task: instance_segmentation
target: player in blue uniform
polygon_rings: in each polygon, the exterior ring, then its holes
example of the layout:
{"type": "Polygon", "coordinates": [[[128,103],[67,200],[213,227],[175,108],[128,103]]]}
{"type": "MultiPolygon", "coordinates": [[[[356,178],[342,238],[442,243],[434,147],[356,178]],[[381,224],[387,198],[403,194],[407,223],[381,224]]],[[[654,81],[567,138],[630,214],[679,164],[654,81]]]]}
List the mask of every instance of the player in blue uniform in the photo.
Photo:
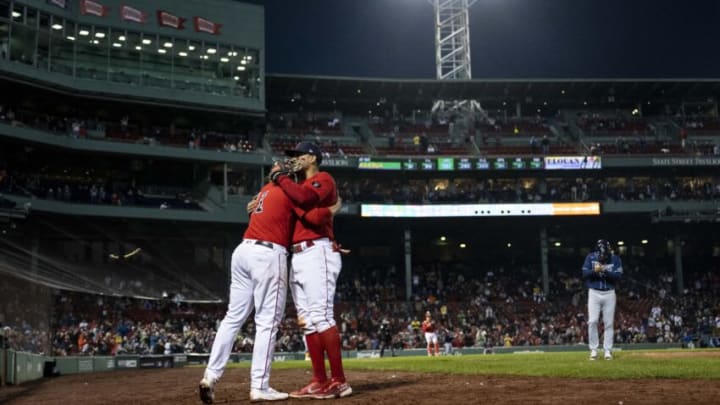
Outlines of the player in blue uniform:
{"type": "Polygon", "coordinates": [[[597,350],[599,345],[598,324],[600,313],[602,311],[604,330],[603,348],[605,360],[611,360],[614,334],[613,323],[616,304],[616,297],[615,288],[622,275],[623,271],[621,259],[614,253],[610,244],[607,240],[602,239],[597,241],[595,249],[586,256],[582,269],[582,276],[588,291],[588,344],[591,351],[590,360],[596,360],[598,354],[597,350]]]}

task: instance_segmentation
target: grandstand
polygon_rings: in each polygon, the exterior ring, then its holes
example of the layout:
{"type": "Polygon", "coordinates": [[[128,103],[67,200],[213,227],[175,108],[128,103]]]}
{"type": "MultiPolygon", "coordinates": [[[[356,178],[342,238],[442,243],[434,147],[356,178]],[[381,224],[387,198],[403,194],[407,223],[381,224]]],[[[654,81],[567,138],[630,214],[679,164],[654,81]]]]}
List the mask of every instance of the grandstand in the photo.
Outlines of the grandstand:
{"type": "MultiPolygon", "coordinates": [[[[264,183],[270,163],[301,141],[316,142],[323,151],[323,169],[332,172],[345,205],[335,221],[338,240],[354,251],[344,261],[338,289],[336,317],[342,331],[343,349],[357,357],[379,349],[379,325],[388,318],[394,330],[393,345],[406,354],[424,346],[413,321],[429,309],[454,334],[453,347],[470,352],[484,347],[581,345],[587,342],[580,265],[596,238],[613,240],[627,268],[619,301],[617,339],[618,343],[720,346],[720,232],[720,120],[717,113],[720,80],[680,79],[425,80],[281,75],[265,74],[263,7],[237,2],[160,2],[178,15],[202,14],[223,24],[224,35],[92,17],[47,1],[0,1],[0,290],[0,326],[7,326],[9,348],[48,356],[195,355],[206,358],[227,298],[230,258],[247,225],[246,204],[264,183]],[[588,204],[599,207],[598,215],[529,214],[535,205],[588,204]],[[436,99],[479,100],[482,112],[433,111],[436,99]],[[455,215],[464,205],[493,215],[455,215]],[[405,215],[371,214],[370,203],[405,215]],[[232,25],[223,12],[227,8],[246,17],[232,25]],[[412,214],[411,206],[429,207],[440,215],[412,214]]],[[[276,350],[288,353],[303,352],[302,335],[289,302],[276,350]]],[[[252,352],[253,342],[243,338],[235,342],[236,353],[252,352]]],[[[254,327],[251,321],[241,332],[247,338],[254,327]]],[[[106,2],[120,9],[121,1],[106,2]]]]}

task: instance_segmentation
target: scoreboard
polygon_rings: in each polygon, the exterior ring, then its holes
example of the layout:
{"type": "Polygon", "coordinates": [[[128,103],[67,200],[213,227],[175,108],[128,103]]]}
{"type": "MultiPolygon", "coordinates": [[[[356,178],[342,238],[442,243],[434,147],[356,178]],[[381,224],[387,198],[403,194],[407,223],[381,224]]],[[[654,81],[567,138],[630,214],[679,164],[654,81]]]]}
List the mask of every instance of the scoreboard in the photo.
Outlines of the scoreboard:
{"type": "Polygon", "coordinates": [[[599,156],[555,156],[533,157],[435,157],[431,158],[413,157],[409,158],[395,157],[370,157],[366,156],[358,158],[358,169],[367,170],[393,170],[416,171],[478,171],[535,170],[570,170],[601,169],[601,161],[599,156]]]}

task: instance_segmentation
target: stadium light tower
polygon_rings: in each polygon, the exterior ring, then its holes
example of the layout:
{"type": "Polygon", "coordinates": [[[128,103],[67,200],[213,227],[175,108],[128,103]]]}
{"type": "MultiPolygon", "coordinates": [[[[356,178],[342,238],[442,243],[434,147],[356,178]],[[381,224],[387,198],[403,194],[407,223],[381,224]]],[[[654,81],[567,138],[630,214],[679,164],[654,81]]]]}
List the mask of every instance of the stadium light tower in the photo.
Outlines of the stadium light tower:
{"type": "MultiPolygon", "coordinates": [[[[469,8],[477,2],[477,0],[428,0],[435,10],[435,40],[436,62],[436,79],[441,80],[472,80],[469,23],[469,8]]],[[[477,115],[487,120],[487,114],[477,100],[435,100],[431,110],[433,114],[442,113],[447,113],[464,116],[465,122],[460,123],[458,129],[467,131],[470,124],[470,117],[477,115]]]]}
{"type": "Polygon", "coordinates": [[[469,30],[469,8],[478,0],[428,0],[434,8],[435,14],[435,39],[436,61],[436,79],[441,80],[468,80],[472,79],[471,68],[470,39],[469,30]]]}

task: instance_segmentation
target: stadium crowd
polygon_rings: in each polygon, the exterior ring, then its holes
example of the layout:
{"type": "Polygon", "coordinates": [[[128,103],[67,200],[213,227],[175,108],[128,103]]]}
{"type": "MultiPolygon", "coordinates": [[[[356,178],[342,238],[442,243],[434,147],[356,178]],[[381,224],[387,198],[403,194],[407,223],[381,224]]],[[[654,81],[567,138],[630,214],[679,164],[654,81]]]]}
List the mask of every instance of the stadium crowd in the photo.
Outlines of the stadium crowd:
{"type": "MultiPolygon", "coordinates": [[[[558,114],[553,121],[540,117],[504,118],[490,117],[467,124],[468,128],[458,132],[454,120],[434,116],[403,117],[396,119],[372,117],[366,122],[369,131],[383,141],[373,147],[366,145],[371,140],[359,128],[344,133],[342,111],[328,112],[307,112],[303,114],[270,114],[265,128],[272,152],[280,152],[300,139],[317,141],[328,156],[362,155],[367,153],[432,155],[443,154],[472,155],[476,153],[469,145],[470,133],[475,130],[478,146],[484,151],[494,154],[520,155],[558,153],[577,153],[576,141],[570,141],[568,136],[554,136],[550,129],[551,121],[566,129],[568,125],[558,114]],[[520,147],[509,140],[519,137],[527,138],[530,144],[520,147]]],[[[249,130],[244,133],[223,133],[201,128],[180,128],[173,125],[158,125],[134,122],[126,115],[115,121],[102,120],[91,115],[61,116],[0,104],[0,121],[15,126],[25,126],[71,137],[118,141],[152,145],[157,144],[229,152],[252,152],[264,148],[262,130],[249,130]]],[[[700,155],[720,155],[720,141],[706,138],[694,139],[687,135],[715,135],[720,131],[717,118],[700,116],[674,117],[664,116],[645,118],[614,113],[588,111],[578,113],[574,123],[585,138],[583,150],[593,155],[624,154],[674,153],[700,155]],[[678,137],[658,136],[656,124],[668,124],[674,122],[678,137]],[[599,134],[613,139],[599,140],[599,134]]]]}
{"type": "Polygon", "coordinates": [[[72,138],[87,138],[99,140],[108,140],[150,145],[162,145],[186,147],[190,149],[201,149],[231,152],[253,152],[261,145],[262,141],[261,136],[251,131],[247,133],[233,134],[222,133],[201,128],[182,129],[172,125],[167,126],[159,125],[144,125],[132,122],[129,116],[123,116],[116,122],[108,122],[92,116],[59,116],[31,110],[15,109],[0,104],[0,121],[19,127],[23,126],[49,132],[58,135],[65,135],[72,138]]]}
{"type": "Polygon", "coordinates": [[[498,202],[513,203],[517,202],[608,201],[716,200],[720,198],[720,179],[714,177],[706,178],[683,177],[671,178],[651,178],[647,177],[625,178],[595,178],[493,179],[419,180],[376,178],[366,178],[360,179],[338,177],[337,182],[341,197],[347,202],[416,203],[424,204],[453,202],[494,203],[498,202]]]}
{"type": "Polygon", "coordinates": [[[138,185],[133,181],[124,181],[102,176],[92,176],[88,174],[76,175],[65,173],[21,173],[10,170],[8,175],[0,179],[0,193],[28,195],[41,199],[67,202],[127,206],[150,207],[164,209],[188,209],[197,210],[202,209],[194,199],[189,189],[164,185],[138,185]]]}
{"type": "MultiPolygon", "coordinates": [[[[359,273],[341,275],[336,296],[336,315],[344,350],[377,350],[380,346],[380,330],[383,323],[392,331],[392,345],[399,350],[425,347],[419,325],[424,312],[429,310],[440,324],[440,337],[456,348],[471,347],[521,346],[585,344],[587,333],[585,295],[578,272],[557,272],[551,280],[549,297],[543,294],[537,272],[529,267],[519,266],[511,270],[500,266],[479,274],[466,265],[427,264],[414,267],[412,300],[403,300],[402,276],[394,267],[366,269],[359,273]]],[[[223,304],[189,304],[178,299],[146,300],[54,291],[52,326],[49,333],[35,329],[19,320],[7,319],[6,323],[13,327],[8,340],[11,348],[22,350],[46,352],[49,341],[53,355],[86,355],[208,353],[225,309],[223,304]]],[[[720,303],[715,299],[720,290],[720,278],[715,268],[693,275],[682,294],[672,293],[675,284],[671,273],[652,274],[629,262],[619,295],[615,330],[617,343],[674,342],[705,347],[720,347],[720,303]]],[[[304,344],[292,303],[288,303],[285,318],[280,328],[276,350],[282,352],[303,352],[304,344]]],[[[254,326],[251,318],[236,339],[233,351],[252,352],[254,326]]]]}

